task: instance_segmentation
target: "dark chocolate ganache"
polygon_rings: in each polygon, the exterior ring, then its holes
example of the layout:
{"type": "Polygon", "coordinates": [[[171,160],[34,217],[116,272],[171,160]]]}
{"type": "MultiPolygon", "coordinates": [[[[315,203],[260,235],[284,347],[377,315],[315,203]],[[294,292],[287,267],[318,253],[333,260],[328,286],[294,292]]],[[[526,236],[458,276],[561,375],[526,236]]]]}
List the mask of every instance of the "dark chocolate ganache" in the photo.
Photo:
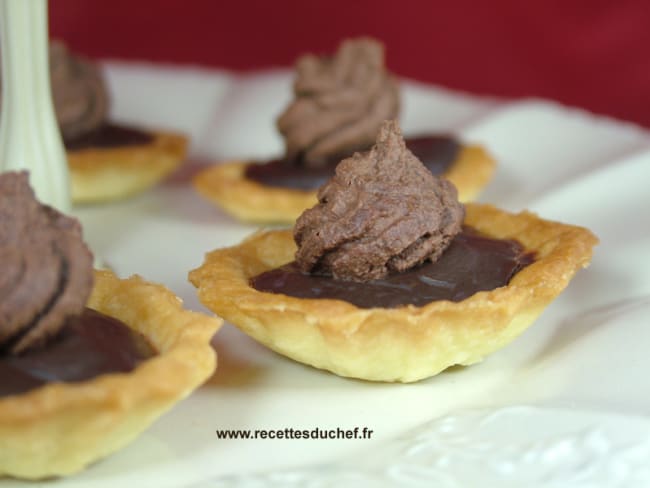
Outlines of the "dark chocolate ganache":
{"type": "Polygon", "coordinates": [[[534,261],[534,253],[527,252],[519,242],[512,240],[502,240],[485,237],[466,227],[452,242],[439,259],[435,263],[428,262],[418,267],[402,273],[395,273],[383,279],[361,282],[336,280],[329,276],[305,273],[299,270],[294,262],[261,274],[251,279],[251,286],[259,291],[283,294],[301,298],[326,298],[343,300],[362,308],[392,308],[410,304],[417,306],[422,306],[437,300],[460,301],[480,291],[492,290],[506,285],[516,273],[534,261]]]}
{"type": "MultiPolygon", "coordinates": [[[[334,174],[334,170],[344,156],[330,159],[327,164],[321,167],[312,168],[286,160],[275,160],[265,163],[247,165],[245,174],[246,178],[268,186],[307,190],[312,190],[321,186],[334,174]]],[[[456,159],[461,147],[460,143],[452,137],[444,135],[435,135],[409,138],[405,140],[407,147],[433,174],[438,175],[444,173],[456,159]]]]}
{"type": "Polygon", "coordinates": [[[17,356],[0,354],[0,397],[23,393],[50,382],[75,382],[91,379],[102,374],[130,372],[142,361],[155,355],[156,351],[141,334],[134,331],[120,321],[88,308],[80,316],[69,319],[63,329],[43,346],[17,356]]]}
{"type": "Polygon", "coordinates": [[[113,148],[123,146],[129,146],[147,144],[152,141],[153,137],[152,133],[135,128],[111,123],[107,123],[92,131],[70,139],[64,139],[65,148],[70,151],[94,148],[113,148]]]}

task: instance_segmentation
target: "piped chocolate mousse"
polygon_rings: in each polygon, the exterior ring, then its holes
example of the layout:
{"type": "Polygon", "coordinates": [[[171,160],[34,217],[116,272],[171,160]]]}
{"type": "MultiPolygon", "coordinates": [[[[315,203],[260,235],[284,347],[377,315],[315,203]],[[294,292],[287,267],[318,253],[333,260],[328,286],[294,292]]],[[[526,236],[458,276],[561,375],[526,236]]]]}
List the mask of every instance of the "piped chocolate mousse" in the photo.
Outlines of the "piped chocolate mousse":
{"type": "Polygon", "coordinates": [[[91,253],[81,238],[81,229],[78,222],[37,201],[28,181],[27,172],[3,174],[0,180],[0,253],[3,272],[0,276],[0,346],[14,353],[20,353],[56,334],[67,318],[79,314],[83,309],[92,289],[93,277],[91,253]]]}
{"type": "Polygon", "coordinates": [[[376,145],[368,152],[358,153],[337,165],[335,176],[318,191],[318,204],[301,215],[294,228],[294,239],[298,247],[294,262],[254,277],[250,283],[258,290],[306,298],[337,298],[365,307],[393,307],[411,304],[421,306],[433,300],[445,299],[459,301],[477,292],[506,285],[515,273],[532,262],[533,257],[516,241],[491,239],[462,226],[464,209],[457,199],[456,190],[450,182],[431,174],[407,148],[396,121],[386,121],[381,127],[376,145]]]}
{"type": "MultiPolygon", "coordinates": [[[[103,341],[82,339],[93,335],[91,329],[85,329],[85,322],[93,322],[89,327],[97,327],[97,322],[111,321],[111,327],[121,329],[117,336],[132,337],[127,343],[143,341],[125,325],[109,318],[97,318],[99,314],[85,308],[93,283],[92,255],[83,241],[80,223],[37,201],[28,181],[27,172],[0,174],[0,267],[3,271],[0,275],[0,384],[4,385],[0,394],[10,394],[24,391],[31,385],[49,381],[64,381],[71,378],[66,373],[59,375],[47,372],[77,370],[72,379],[87,379],[98,374],[124,370],[122,363],[111,366],[111,361],[100,358],[108,356],[119,357],[125,344],[123,340],[103,341]],[[84,334],[73,332],[83,325],[84,334]],[[83,358],[92,359],[84,364],[83,358]],[[97,362],[105,365],[98,369],[97,362]],[[65,352],[54,354],[57,349],[65,352]],[[79,350],[69,344],[79,346],[79,350]]],[[[135,362],[140,361],[143,348],[139,346],[134,349],[139,351],[135,362]]],[[[109,338],[104,328],[99,334],[109,338]]]]}
{"type": "MultiPolygon", "coordinates": [[[[383,120],[396,118],[399,111],[399,89],[396,79],[385,69],[383,44],[373,39],[361,38],[343,42],[333,57],[307,55],[300,58],[296,65],[296,78],[294,84],[294,99],[278,119],[277,126],[285,141],[285,158],[262,164],[251,164],[246,169],[246,178],[270,186],[309,190],[316,189],[332,176],[337,163],[355,152],[369,150],[376,139],[383,120]]],[[[433,174],[441,174],[453,163],[460,151],[460,144],[453,138],[441,135],[419,137],[407,140],[406,144],[433,174]]]]}
{"type": "Polygon", "coordinates": [[[392,272],[402,272],[427,260],[435,261],[461,229],[465,209],[457,200],[456,189],[449,181],[433,176],[406,147],[396,121],[386,121],[380,129],[376,145],[368,152],[355,154],[350,158],[345,159],[337,166],[335,176],[319,190],[317,205],[305,211],[296,222],[293,235],[297,245],[296,262],[302,271],[330,273],[334,278],[361,281],[383,278],[392,272]]]}
{"type": "Polygon", "coordinates": [[[107,119],[109,106],[109,98],[105,82],[97,66],[93,63],[79,56],[73,55],[61,41],[51,41],[49,49],[50,75],[52,94],[56,117],[64,139],[71,140],[84,134],[95,130],[107,119]]]}
{"type": "Polygon", "coordinates": [[[307,55],[299,59],[296,67],[297,77],[294,83],[294,99],[278,120],[277,127],[285,139],[287,160],[298,160],[307,167],[323,166],[331,156],[346,156],[357,150],[362,150],[372,146],[383,120],[396,118],[399,108],[398,87],[396,81],[385,71],[383,46],[375,40],[362,38],[343,42],[336,54],[330,58],[307,55]]]}
{"type": "Polygon", "coordinates": [[[49,51],[50,71],[53,101],[57,118],[66,150],[77,150],[91,148],[108,148],[149,143],[152,139],[152,134],[132,127],[110,123],[108,120],[110,100],[106,83],[98,66],[89,60],[74,54],[60,41],[51,41],[49,51]]]}

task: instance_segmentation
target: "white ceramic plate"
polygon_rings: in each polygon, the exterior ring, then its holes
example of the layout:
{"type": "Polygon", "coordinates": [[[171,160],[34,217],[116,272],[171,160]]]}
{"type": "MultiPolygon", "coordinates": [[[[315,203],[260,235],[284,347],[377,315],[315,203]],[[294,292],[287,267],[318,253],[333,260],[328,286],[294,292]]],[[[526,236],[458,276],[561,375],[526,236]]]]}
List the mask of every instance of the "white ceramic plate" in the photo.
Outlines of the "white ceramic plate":
{"type": "MultiPolygon", "coordinates": [[[[512,103],[478,98],[409,82],[404,85],[403,131],[455,130],[468,140],[483,142],[499,159],[498,173],[482,199],[512,210],[530,208],[545,217],[590,227],[601,239],[590,268],[579,273],[566,291],[523,336],[479,365],[447,371],[434,378],[411,385],[374,384],[345,379],[292,362],[265,349],[227,324],[218,335],[219,371],[205,386],[170,412],[130,446],[72,478],[41,484],[50,487],[277,487],[374,486],[451,487],[650,487],[650,393],[646,377],[650,372],[650,191],[650,136],[638,128],[534,99],[512,103]],[[220,440],[216,429],[312,429],[316,428],[373,429],[372,439],[338,440],[220,440]]],[[[281,141],[274,132],[273,120],[289,98],[290,75],[285,72],[270,72],[241,77],[219,72],[112,63],[107,70],[115,101],[114,116],[123,120],[183,129],[193,136],[192,152],[195,157],[270,156],[281,152],[281,141]]],[[[203,310],[186,278],[189,270],[199,265],[206,250],[237,243],[255,227],[239,224],[196,196],[182,175],[153,191],[123,203],[77,209],[92,247],[123,276],[136,273],[167,285],[182,297],[189,308],[203,310]]],[[[0,486],[42,486],[4,480],[0,486]]]]}

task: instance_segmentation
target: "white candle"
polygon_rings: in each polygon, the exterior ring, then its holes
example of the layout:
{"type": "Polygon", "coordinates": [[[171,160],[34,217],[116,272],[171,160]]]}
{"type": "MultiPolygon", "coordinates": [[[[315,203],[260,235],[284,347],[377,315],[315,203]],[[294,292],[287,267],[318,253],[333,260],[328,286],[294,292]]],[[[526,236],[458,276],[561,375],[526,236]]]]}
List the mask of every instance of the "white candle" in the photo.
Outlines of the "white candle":
{"type": "Polygon", "coordinates": [[[2,69],[2,108],[0,114],[0,172],[12,170],[29,170],[31,183],[40,201],[54,207],[63,212],[69,212],[71,205],[69,175],[66,157],[54,111],[51,93],[49,69],[47,0],[0,0],[0,14],[2,69]]]}

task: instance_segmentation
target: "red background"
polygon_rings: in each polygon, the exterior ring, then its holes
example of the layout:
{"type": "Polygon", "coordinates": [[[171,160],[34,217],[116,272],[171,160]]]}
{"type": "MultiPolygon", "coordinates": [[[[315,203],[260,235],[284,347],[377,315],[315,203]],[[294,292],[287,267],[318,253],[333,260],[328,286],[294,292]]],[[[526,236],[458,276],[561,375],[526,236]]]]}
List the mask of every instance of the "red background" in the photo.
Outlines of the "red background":
{"type": "Polygon", "coordinates": [[[650,3],[645,0],[606,0],[562,1],[557,0],[431,1],[399,0],[390,2],[378,0],[283,1],[147,0],[50,0],[51,34],[66,40],[74,50],[99,58],[116,58],[197,64],[241,70],[289,65],[303,52],[329,53],[333,51],[342,38],[370,34],[386,42],[388,67],[397,74],[470,92],[514,97],[540,96],[650,126],[650,3]]]}

